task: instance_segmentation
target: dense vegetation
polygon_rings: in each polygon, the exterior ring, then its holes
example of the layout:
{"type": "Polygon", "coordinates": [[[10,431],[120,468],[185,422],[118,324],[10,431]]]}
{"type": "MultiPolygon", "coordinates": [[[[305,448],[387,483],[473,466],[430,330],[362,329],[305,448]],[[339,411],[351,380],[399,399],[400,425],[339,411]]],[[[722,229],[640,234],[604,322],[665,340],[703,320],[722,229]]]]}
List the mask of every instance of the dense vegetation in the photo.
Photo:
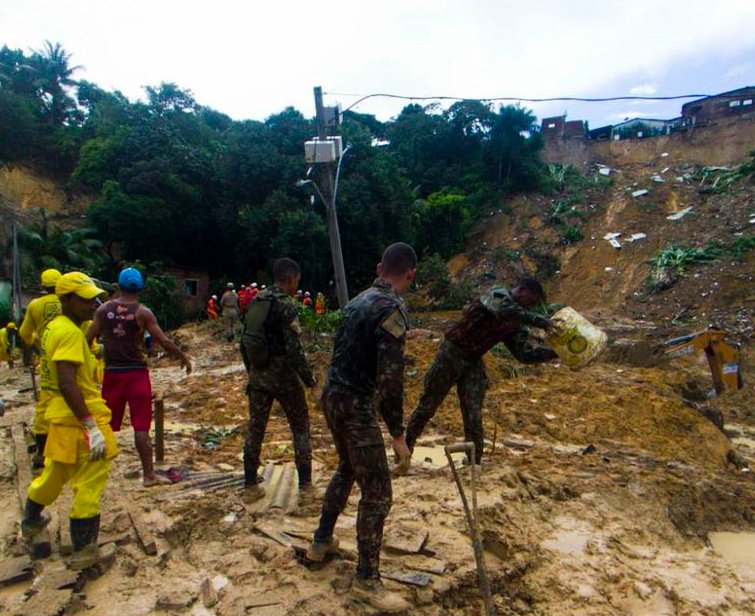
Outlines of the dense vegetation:
{"type": "MultiPolygon", "coordinates": [[[[87,229],[60,228],[43,217],[25,234],[25,245],[34,247],[35,267],[54,264],[77,265],[105,278],[112,277],[120,262],[165,263],[204,268],[215,278],[252,279],[276,257],[287,254],[303,264],[306,287],[326,289],[332,275],[323,205],[295,183],[306,174],[302,143],[316,134],[314,122],[291,107],[260,121],[236,121],[195,101],[191,93],[170,82],[146,88],[145,101],[134,101],[86,81],[76,81],[70,54],[58,44],[49,44],[33,52],[0,48],[0,163],[27,162],[59,179],[69,191],[97,195],[87,214],[87,229]]],[[[349,285],[353,291],[370,280],[383,246],[400,239],[414,244],[422,256],[448,257],[462,249],[465,233],[484,209],[512,192],[542,188],[553,179],[539,160],[540,135],[528,133],[535,119],[529,111],[515,106],[494,107],[475,101],[461,101],[447,108],[409,104],[396,118],[384,123],[369,115],[345,112],[340,132],[351,147],[344,161],[337,205],[349,285]]]]}

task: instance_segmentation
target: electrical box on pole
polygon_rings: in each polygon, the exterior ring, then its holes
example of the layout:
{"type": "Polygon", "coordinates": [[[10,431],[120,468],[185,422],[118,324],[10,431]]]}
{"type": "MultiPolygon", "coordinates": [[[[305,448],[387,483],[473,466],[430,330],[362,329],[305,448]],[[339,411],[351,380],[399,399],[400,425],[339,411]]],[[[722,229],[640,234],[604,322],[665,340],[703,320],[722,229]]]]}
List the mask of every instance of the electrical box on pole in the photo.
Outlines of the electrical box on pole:
{"type": "Polygon", "coordinates": [[[340,137],[335,137],[328,134],[329,129],[335,128],[340,121],[341,114],[338,108],[323,106],[322,87],[314,87],[314,94],[318,137],[314,140],[305,143],[305,156],[310,150],[312,157],[311,161],[307,155],[308,161],[315,163],[321,187],[322,196],[326,207],[329,239],[334,269],[334,279],[339,307],[343,309],[348,302],[348,292],[340,239],[340,235],[336,211],[333,186],[333,173],[332,164],[342,155],[342,142],[340,137]],[[328,160],[317,160],[322,155],[328,160]]]}

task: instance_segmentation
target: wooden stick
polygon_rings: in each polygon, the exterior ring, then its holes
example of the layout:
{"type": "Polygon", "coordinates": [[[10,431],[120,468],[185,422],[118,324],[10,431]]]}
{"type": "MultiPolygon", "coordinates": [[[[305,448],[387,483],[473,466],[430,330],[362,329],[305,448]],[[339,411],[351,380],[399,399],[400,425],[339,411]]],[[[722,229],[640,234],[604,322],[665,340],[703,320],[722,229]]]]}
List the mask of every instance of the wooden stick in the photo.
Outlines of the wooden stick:
{"type": "Polygon", "coordinates": [[[160,463],[164,461],[164,400],[161,398],[157,398],[154,403],[155,440],[154,455],[155,453],[155,462],[160,463]]]}

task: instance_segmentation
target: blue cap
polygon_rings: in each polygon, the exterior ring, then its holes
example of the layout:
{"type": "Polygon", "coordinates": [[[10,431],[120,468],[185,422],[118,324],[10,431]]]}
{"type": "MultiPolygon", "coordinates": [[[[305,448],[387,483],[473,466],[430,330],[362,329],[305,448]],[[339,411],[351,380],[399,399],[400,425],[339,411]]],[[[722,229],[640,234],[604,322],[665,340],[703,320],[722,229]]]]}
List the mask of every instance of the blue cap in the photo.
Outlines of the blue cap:
{"type": "Polygon", "coordinates": [[[136,268],[127,268],[122,270],[118,279],[118,284],[121,289],[128,291],[141,291],[144,287],[144,282],[141,274],[136,268]]]}

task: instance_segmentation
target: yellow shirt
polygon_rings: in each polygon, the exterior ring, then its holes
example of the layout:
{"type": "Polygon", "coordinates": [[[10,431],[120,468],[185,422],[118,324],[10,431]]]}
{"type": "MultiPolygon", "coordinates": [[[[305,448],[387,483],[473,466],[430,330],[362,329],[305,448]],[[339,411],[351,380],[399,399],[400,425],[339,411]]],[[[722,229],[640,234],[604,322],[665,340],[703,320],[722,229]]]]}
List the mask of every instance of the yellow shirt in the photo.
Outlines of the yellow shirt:
{"type": "Polygon", "coordinates": [[[90,412],[98,425],[108,424],[111,418],[111,414],[94,380],[96,362],[87,345],[84,333],[66,316],[60,315],[49,322],[42,335],[42,342],[44,361],[40,363],[40,380],[46,384],[48,388],[58,393],[50,403],[45,416],[52,423],[71,425],[78,425],[78,421],[63,397],[59,392],[57,362],[65,361],[76,365],[75,380],[78,387],[90,412]]]}
{"type": "Polygon", "coordinates": [[[9,360],[12,355],[13,348],[9,348],[9,339],[7,327],[0,330],[0,360],[9,360]]]}
{"type": "Polygon", "coordinates": [[[46,324],[61,312],[61,304],[56,294],[48,294],[33,300],[28,304],[24,318],[19,330],[19,334],[24,343],[30,345],[41,340],[43,330],[46,324]]]}

